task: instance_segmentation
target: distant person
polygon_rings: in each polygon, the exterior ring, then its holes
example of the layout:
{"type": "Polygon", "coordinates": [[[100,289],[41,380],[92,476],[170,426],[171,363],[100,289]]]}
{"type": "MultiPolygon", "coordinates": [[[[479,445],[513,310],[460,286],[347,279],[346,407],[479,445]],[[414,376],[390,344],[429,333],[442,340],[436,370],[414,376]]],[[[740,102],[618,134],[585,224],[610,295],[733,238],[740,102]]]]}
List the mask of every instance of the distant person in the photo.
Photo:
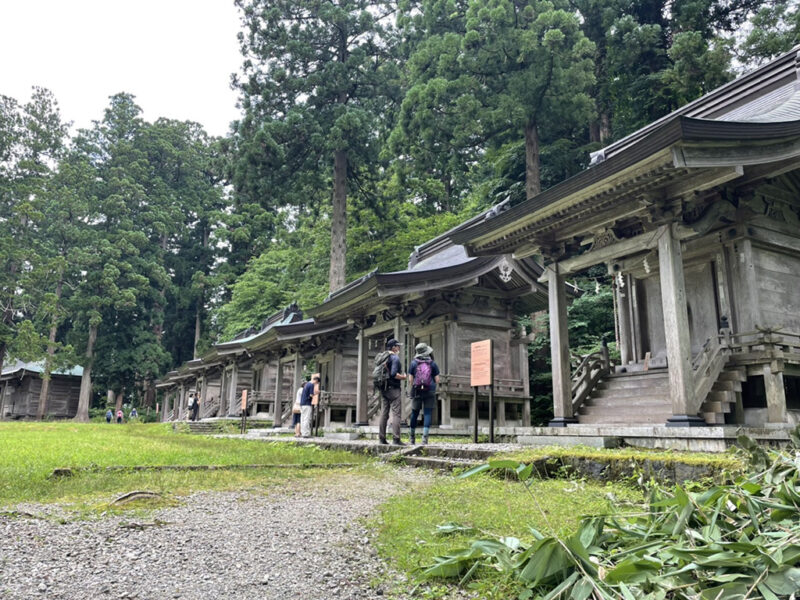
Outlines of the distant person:
{"type": "Polygon", "coordinates": [[[385,389],[381,390],[382,398],[382,410],[379,425],[379,443],[387,445],[386,434],[390,411],[392,416],[393,445],[403,445],[400,435],[401,407],[401,380],[406,379],[406,375],[402,373],[402,367],[399,356],[401,345],[396,339],[392,338],[386,342],[386,350],[390,352],[387,365],[388,374],[385,389]]]}
{"type": "Polygon", "coordinates": [[[118,424],[122,424],[124,415],[122,410],[120,408],[116,413],[116,420],[118,424]]]}
{"type": "Polygon", "coordinates": [[[195,395],[194,393],[190,393],[188,398],[187,405],[187,419],[191,419],[191,415],[193,414],[195,403],[195,395]]]}
{"type": "Polygon", "coordinates": [[[138,418],[138,412],[136,408],[132,408],[129,415],[129,419],[134,419],[138,418]]]}
{"type": "Polygon", "coordinates": [[[292,410],[292,425],[294,429],[294,433],[295,437],[301,437],[301,399],[305,386],[305,382],[297,390],[292,410]]]}
{"type": "Polygon", "coordinates": [[[310,382],[306,383],[303,387],[303,391],[301,395],[300,405],[301,411],[301,437],[306,438],[311,438],[311,425],[313,410],[313,399],[315,392],[315,384],[319,383],[320,377],[315,374],[310,382]]]}
{"type": "Polygon", "coordinates": [[[200,405],[200,396],[195,394],[193,404],[191,408],[191,421],[197,421],[199,413],[200,405]]]}
{"type": "Polygon", "coordinates": [[[105,416],[106,420],[106,422],[110,424],[113,418],[113,413],[111,409],[108,409],[105,416]]]}
{"type": "Polygon", "coordinates": [[[420,343],[415,348],[415,356],[409,367],[409,377],[413,377],[412,396],[412,408],[410,420],[410,440],[411,444],[416,444],[415,431],[420,410],[423,410],[423,433],[422,444],[428,444],[433,410],[436,400],[435,390],[439,380],[440,370],[433,358],[433,349],[425,343],[420,343]]]}

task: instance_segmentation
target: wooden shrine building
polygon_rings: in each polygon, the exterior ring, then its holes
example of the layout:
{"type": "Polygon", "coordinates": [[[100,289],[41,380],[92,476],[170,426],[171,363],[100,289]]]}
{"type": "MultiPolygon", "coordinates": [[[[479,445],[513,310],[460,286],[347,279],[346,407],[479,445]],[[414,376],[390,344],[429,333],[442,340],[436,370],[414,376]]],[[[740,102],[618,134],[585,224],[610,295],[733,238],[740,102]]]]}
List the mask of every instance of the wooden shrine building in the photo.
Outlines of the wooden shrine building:
{"type": "MultiPolygon", "coordinates": [[[[18,419],[35,418],[37,414],[44,370],[44,362],[25,363],[17,360],[13,365],[4,366],[0,380],[0,419],[18,419]]],[[[57,370],[51,374],[49,397],[46,416],[56,418],[73,418],[77,412],[81,379],[84,369],[78,366],[68,370],[57,370]]]]}
{"type": "MultiPolygon", "coordinates": [[[[517,325],[517,318],[546,307],[547,287],[537,281],[544,271],[530,258],[518,260],[508,256],[469,258],[463,247],[450,242],[451,231],[415,249],[406,270],[388,273],[370,272],[330,296],[304,319],[295,304],[270,316],[260,327],[247,330],[230,341],[216,345],[205,357],[188,362],[157,383],[166,420],[186,418],[188,392],[197,392],[201,398],[200,416],[239,416],[242,390],[247,390],[249,416],[272,418],[277,426],[288,421],[296,391],[311,369],[321,374],[320,401],[324,425],[377,424],[381,398],[372,390],[371,374],[374,358],[391,336],[404,342],[403,366],[407,369],[419,341],[431,345],[441,372],[435,423],[443,427],[465,426],[471,422],[473,408],[470,375],[469,349],[471,342],[491,338],[495,348],[497,425],[524,426],[530,425],[529,382],[527,353],[528,335],[517,325]]],[[[482,389],[479,398],[479,418],[488,419],[487,389],[482,389]]],[[[483,214],[459,226],[464,228],[486,218],[483,214]]],[[[404,417],[411,411],[406,405],[404,417]]]]}
{"type": "Polygon", "coordinates": [[[549,310],[554,390],[554,425],[585,424],[666,424],[672,426],[727,424],[782,426],[797,422],[800,414],[800,81],[800,54],[795,50],[693,102],[595,153],[590,168],[494,217],[452,233],[453,242],[465,245],[470,256],[488,258],[511,255],[519,262],[533,257],[546,266],[541,280],[549,283],[549,310]],[[621,364],[613,366],[603,357],[587,357],[574,372],[570,366],[564,281],[592,265],[605,265],[613,278],[621,364]]]}
{"type": "MultiPolygon", "coordinates": [[[[449,240],[455,229],[424,244],[412,253],[406,270],[386,273],[371,272],[332,294],[320,305],[308,311],[318,324],[343,320],[354,325],[351,339],[356,345],[346,356],[355,360],[341,391],[353,396],[357,423],[376,423],[380,397],[373,393],[370,379],[374,358],[391,336],[403,342],[402,363],[405,370],[413,358],[415,345],[423,341],[430,345],[441,372],[441,381],[437,389],[438,404],[434,413],[434,423],[441,427],[465,426],[470,423],[473,407],[470,383],[470,343],[492,338],[495,349],[495,397],[497,401],[497,421],[499,425],[530,425],[529,382],[527,351],[528,338],[516,323],[517,317],[543,308],[546,304],[546,289],[538,280],[543,271],[532,259],[514,259],[509,255],[473,258],[466,255],[465,248],[449,240]]],[[[488,419],[487,395],[484,388],[479,397],[479,418],[488,419]]],[[[456,228],[466,227],[487,218],[483,214],[456,228]]],[[[409,403],[404,382],[404,403],[409,403]]],[[[403,416],[411,410],[404,405],[403,416]]]]}

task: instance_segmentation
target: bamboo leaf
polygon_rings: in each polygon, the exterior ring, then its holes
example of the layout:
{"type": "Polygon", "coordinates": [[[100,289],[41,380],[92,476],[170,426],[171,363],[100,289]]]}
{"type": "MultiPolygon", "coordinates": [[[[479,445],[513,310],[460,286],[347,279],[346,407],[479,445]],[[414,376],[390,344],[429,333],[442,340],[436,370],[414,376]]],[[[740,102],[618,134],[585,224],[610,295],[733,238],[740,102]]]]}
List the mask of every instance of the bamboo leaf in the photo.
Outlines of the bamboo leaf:
{"type": "Polygon", "coordinates": [[[479,465],[470,469],[465,472],[460,474],[458,477],[464,479],[462,478],[467,478],[486,471],[491,468],[488,464],[484,463],[484,464],[479,465]]]}

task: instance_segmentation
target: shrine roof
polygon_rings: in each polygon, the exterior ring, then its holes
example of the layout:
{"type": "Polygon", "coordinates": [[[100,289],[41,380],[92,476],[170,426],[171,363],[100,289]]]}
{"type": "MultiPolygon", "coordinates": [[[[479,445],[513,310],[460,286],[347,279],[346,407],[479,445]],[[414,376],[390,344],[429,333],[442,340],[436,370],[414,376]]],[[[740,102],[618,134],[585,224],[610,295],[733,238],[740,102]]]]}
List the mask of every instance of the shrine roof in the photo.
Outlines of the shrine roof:
{"type": "MultiPolygon", "coordinates": [[[[44,361],[29,362],[25,362],[17,360],[12,364],[4,366],[2,370],[2,376],[4,378],[15,375],[20,376],[25,372],[40,374],[44,374],[44,361]]],[[[83,373],[83,366],[75,366],[68,369],[61,369],[53,370],[51,374],[56,375],[72,376],[81,377],[83,373]]]]}
{"type": "MultiPolygon", "coordinates": [[[[501,213],[452,232],[450,238],[456,244],[463,244],[470,256],[489,255],[514,251],[514,238],[536,218],[531,216],[546,208],[552,213],[552,207],[577,194],[586,195],[587,189],[606,181],[682,142],[703,142],[725,144],[736,142],[786,139],[800,135],[800,83],[798,79],[799,47],[748,74],[744,75],[592,154],[591,166],[576,175],[501,213]]],[[[673,168],[673,156],[663,155],[663,168],[673,168]]]]}

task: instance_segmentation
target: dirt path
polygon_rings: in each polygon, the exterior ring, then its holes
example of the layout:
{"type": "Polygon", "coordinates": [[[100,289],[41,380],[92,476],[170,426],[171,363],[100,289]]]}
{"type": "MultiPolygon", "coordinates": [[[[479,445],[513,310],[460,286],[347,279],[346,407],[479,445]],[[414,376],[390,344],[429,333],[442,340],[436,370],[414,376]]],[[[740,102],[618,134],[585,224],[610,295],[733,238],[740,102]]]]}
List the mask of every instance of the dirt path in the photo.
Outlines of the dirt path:
{"type": "Polygon", "coordinates": [[[400,578],[379,559],[361,521],[388,497],[430,480],[430,474],[405,467],[377,477],[366,472],[332,473],[310,480],[295,481],[283,488],[232,492],[204,492],[178,499],[182,504],[141,516],[133,514],[107,516],[87,521],[70,519],[59,523],[57,507],[19,507],[44,518],[0,517],[0,597],[4,600],[28,600],[35,598],[80,600],[115,599],[237,599],[382,599],[400,578]]]}

